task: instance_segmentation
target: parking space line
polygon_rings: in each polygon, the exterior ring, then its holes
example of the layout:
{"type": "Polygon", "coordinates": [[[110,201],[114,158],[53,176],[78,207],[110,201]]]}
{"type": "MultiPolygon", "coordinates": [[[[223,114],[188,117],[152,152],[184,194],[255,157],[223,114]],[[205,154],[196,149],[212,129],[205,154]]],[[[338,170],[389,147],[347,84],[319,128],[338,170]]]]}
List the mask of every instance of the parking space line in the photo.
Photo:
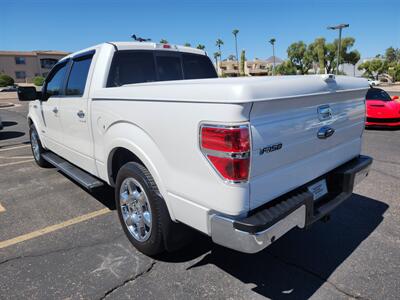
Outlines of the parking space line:
{"type": "Polygon", "coordinates": [[[20,164],[28,162],[32,162],[35,160],[33,159],[28,159],[30,160],[25,160],[21,161],[8,163],[0,164],[0,167],[2,167],[14,165],[20,164]]]}
{"type": "Polygon", "coordinates": [[[3,212],[7,210],[1,205],[1,204],[0,202],[0,212],[3,212]]]}
{"type": "Polygon", "coordinates": [[[83,215],[82,215],[66,221],[37,230],[26,234],[24,234],[14,238],[0,242],[0,249],[4,248],[38,237],[58,230],[78,223],[83,222],[88,220],[111,212],[111,210],[107,208],[105,208],[83,215]]]}
{"type": "Polygon", "coordinates": [[[14,147],[4,148],[0,148],[0,152],[11,150],[23,148],[32,146],[29,144],[27,145],[23,145],[14,147]]]}
{"type": "Polygon", "coordinates": [[[10,157],[0,156],[0,159],[24,159],[31,158],[34,156],[30,155],[28,156],[12,156],[10,157]]]}

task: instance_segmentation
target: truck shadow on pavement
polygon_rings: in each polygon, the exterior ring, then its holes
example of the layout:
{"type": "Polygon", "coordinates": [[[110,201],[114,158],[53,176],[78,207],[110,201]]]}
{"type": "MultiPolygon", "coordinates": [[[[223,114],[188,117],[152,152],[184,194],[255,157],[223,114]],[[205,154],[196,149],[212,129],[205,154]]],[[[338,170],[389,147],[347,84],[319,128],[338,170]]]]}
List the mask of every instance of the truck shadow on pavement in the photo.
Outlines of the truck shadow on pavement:
{"type": "Polygon", "coordinates": [[[352,296],[327,279],[357,248],[377,227],[383,221],[383,215],[389,206],[384,203],[355,193],[351,198],[346,201],[333,212],[331,220],[327,223],[318,222],[307,230],[294,229],[262,252],[250,255],[237,252],[212,244],[209,238],[203,236],[199,237],[188,247],[178,252],[166,254],[157,259],[169,262],[186,262],[207,254],[201,259],[187,269],[193,269],[212,264],[246,284],[255,285],[252,290],[260,295],[274,299],[278,298],[293,299],[307,299],[311,296],[327,281],[330,288],[345,297],[352,296]]]}
{"type": "Polygon", "coordinates": [[[25,133],[17,131],[5,131],[4,128],[1,132],[0,130],[0,141],[3,140],[11,139],[21,137],[25,135],[25,133]]]}

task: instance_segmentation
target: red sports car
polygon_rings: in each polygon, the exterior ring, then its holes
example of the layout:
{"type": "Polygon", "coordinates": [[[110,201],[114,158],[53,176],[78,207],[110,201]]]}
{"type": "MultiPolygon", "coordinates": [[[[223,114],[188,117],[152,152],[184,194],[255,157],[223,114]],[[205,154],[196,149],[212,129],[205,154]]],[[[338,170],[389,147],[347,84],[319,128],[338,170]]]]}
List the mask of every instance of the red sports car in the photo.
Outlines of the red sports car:
{"type": "Polygon", "coordinates": [[[370,88],[367,93],[366,98],[366,126],[400,126],[400,102],[398,96],[391,96],[383,90],[378,88],[370,88]]]}

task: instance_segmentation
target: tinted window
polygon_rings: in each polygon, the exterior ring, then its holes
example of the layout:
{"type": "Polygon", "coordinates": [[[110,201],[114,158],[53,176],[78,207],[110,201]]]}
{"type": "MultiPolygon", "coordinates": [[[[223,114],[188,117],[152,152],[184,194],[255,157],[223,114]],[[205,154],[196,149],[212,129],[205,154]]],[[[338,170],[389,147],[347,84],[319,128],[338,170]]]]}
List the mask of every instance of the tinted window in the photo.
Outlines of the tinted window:
{"type": "Polygon", "coordinates": [[[51,74],[51,76],[47,81],[46,92],[48,96],[48,97],[53,96],[62,95],[63,93],[63,83],[67,68],[67,64],[65,63],[63,64],[55,67],[55,72],[51,74]]]}
{"type": "Polygon", "coordinates": [[[191,79],[212,78],[216,78],[217,76],[215,69],[210,60],[207,56],[202,55],[188,54],[183,54],[182,56],[185,79],[191,79]]]}
{"type": "Polygon", "coordinates": [[[392,100],[389,94],[383,90],[379,89],[378,89],[373,88],[369,89],[366,96],[366,100],[375,100],[390,101],[392,100]]]}
{"type": "Polygon", "coordinates": [[[156,60],[157,62],[157,66],[158,80],[162,81],[173,80],[179,80],[183,79],[181,60],[179,56],[157,56],[156,60]]]}
{"type": "Polygon", "coordinates": [[[124,50],[115,53],[108,77],[107,87],[113,87],[126,84],[156,81],[190,79],[213,78],[218,77],[210,60],[207,56],[194,54],[190,54],[168,51],[150,51],[124,50]]]}
{"type": "Polygon", "coordinates": [[[80,59],[73,62],[68,80],[66,91],[66,95],[74,95],[79,96],[83,95],[85,87],[90,66],[93,57],[85,57],[87,58],[80,59]]]}
{"type": "Polygon", "coordinates": [[[152,52],[129,51],[118,51],[114,56],[108,79],[107,86],[108,87],[120,86],[126,84],[147,82],[156,81],[155,65],[154,61],[154,57],[152,52]]]}

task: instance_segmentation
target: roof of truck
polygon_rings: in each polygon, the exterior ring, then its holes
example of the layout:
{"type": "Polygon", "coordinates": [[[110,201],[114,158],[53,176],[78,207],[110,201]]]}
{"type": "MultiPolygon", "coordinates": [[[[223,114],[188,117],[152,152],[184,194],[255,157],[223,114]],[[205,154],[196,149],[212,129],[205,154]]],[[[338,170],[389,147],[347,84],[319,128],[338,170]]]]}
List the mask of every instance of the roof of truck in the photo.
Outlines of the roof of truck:
{"type": "Polygon", "coordinates": [[[119,50],[132,50],[141,49],[158,50],[162,50],[186,52],[198,54],[202,55],[206,55],[206,51],[195,48],[172,44],[167,44],[151,42],[138,42],[134,41],[132,42],[108,42],[108,44],[111,44],[115,46],[119,50]]]}
{"type": "Polygon", "coordinates": [[[75,52],[68,55],[59,61],[70,58],[85,52],[103,47],[112,45],[114,47],[118,50],[151,50],[170,51],[174,51],[190,53],[202,55],[207,55],[206,51],[195,48],[178,45],[170,44],[166,44],[151,42],[137,42],[134,41],[130,42],[107,42],[95,45],[75,52]]]}

